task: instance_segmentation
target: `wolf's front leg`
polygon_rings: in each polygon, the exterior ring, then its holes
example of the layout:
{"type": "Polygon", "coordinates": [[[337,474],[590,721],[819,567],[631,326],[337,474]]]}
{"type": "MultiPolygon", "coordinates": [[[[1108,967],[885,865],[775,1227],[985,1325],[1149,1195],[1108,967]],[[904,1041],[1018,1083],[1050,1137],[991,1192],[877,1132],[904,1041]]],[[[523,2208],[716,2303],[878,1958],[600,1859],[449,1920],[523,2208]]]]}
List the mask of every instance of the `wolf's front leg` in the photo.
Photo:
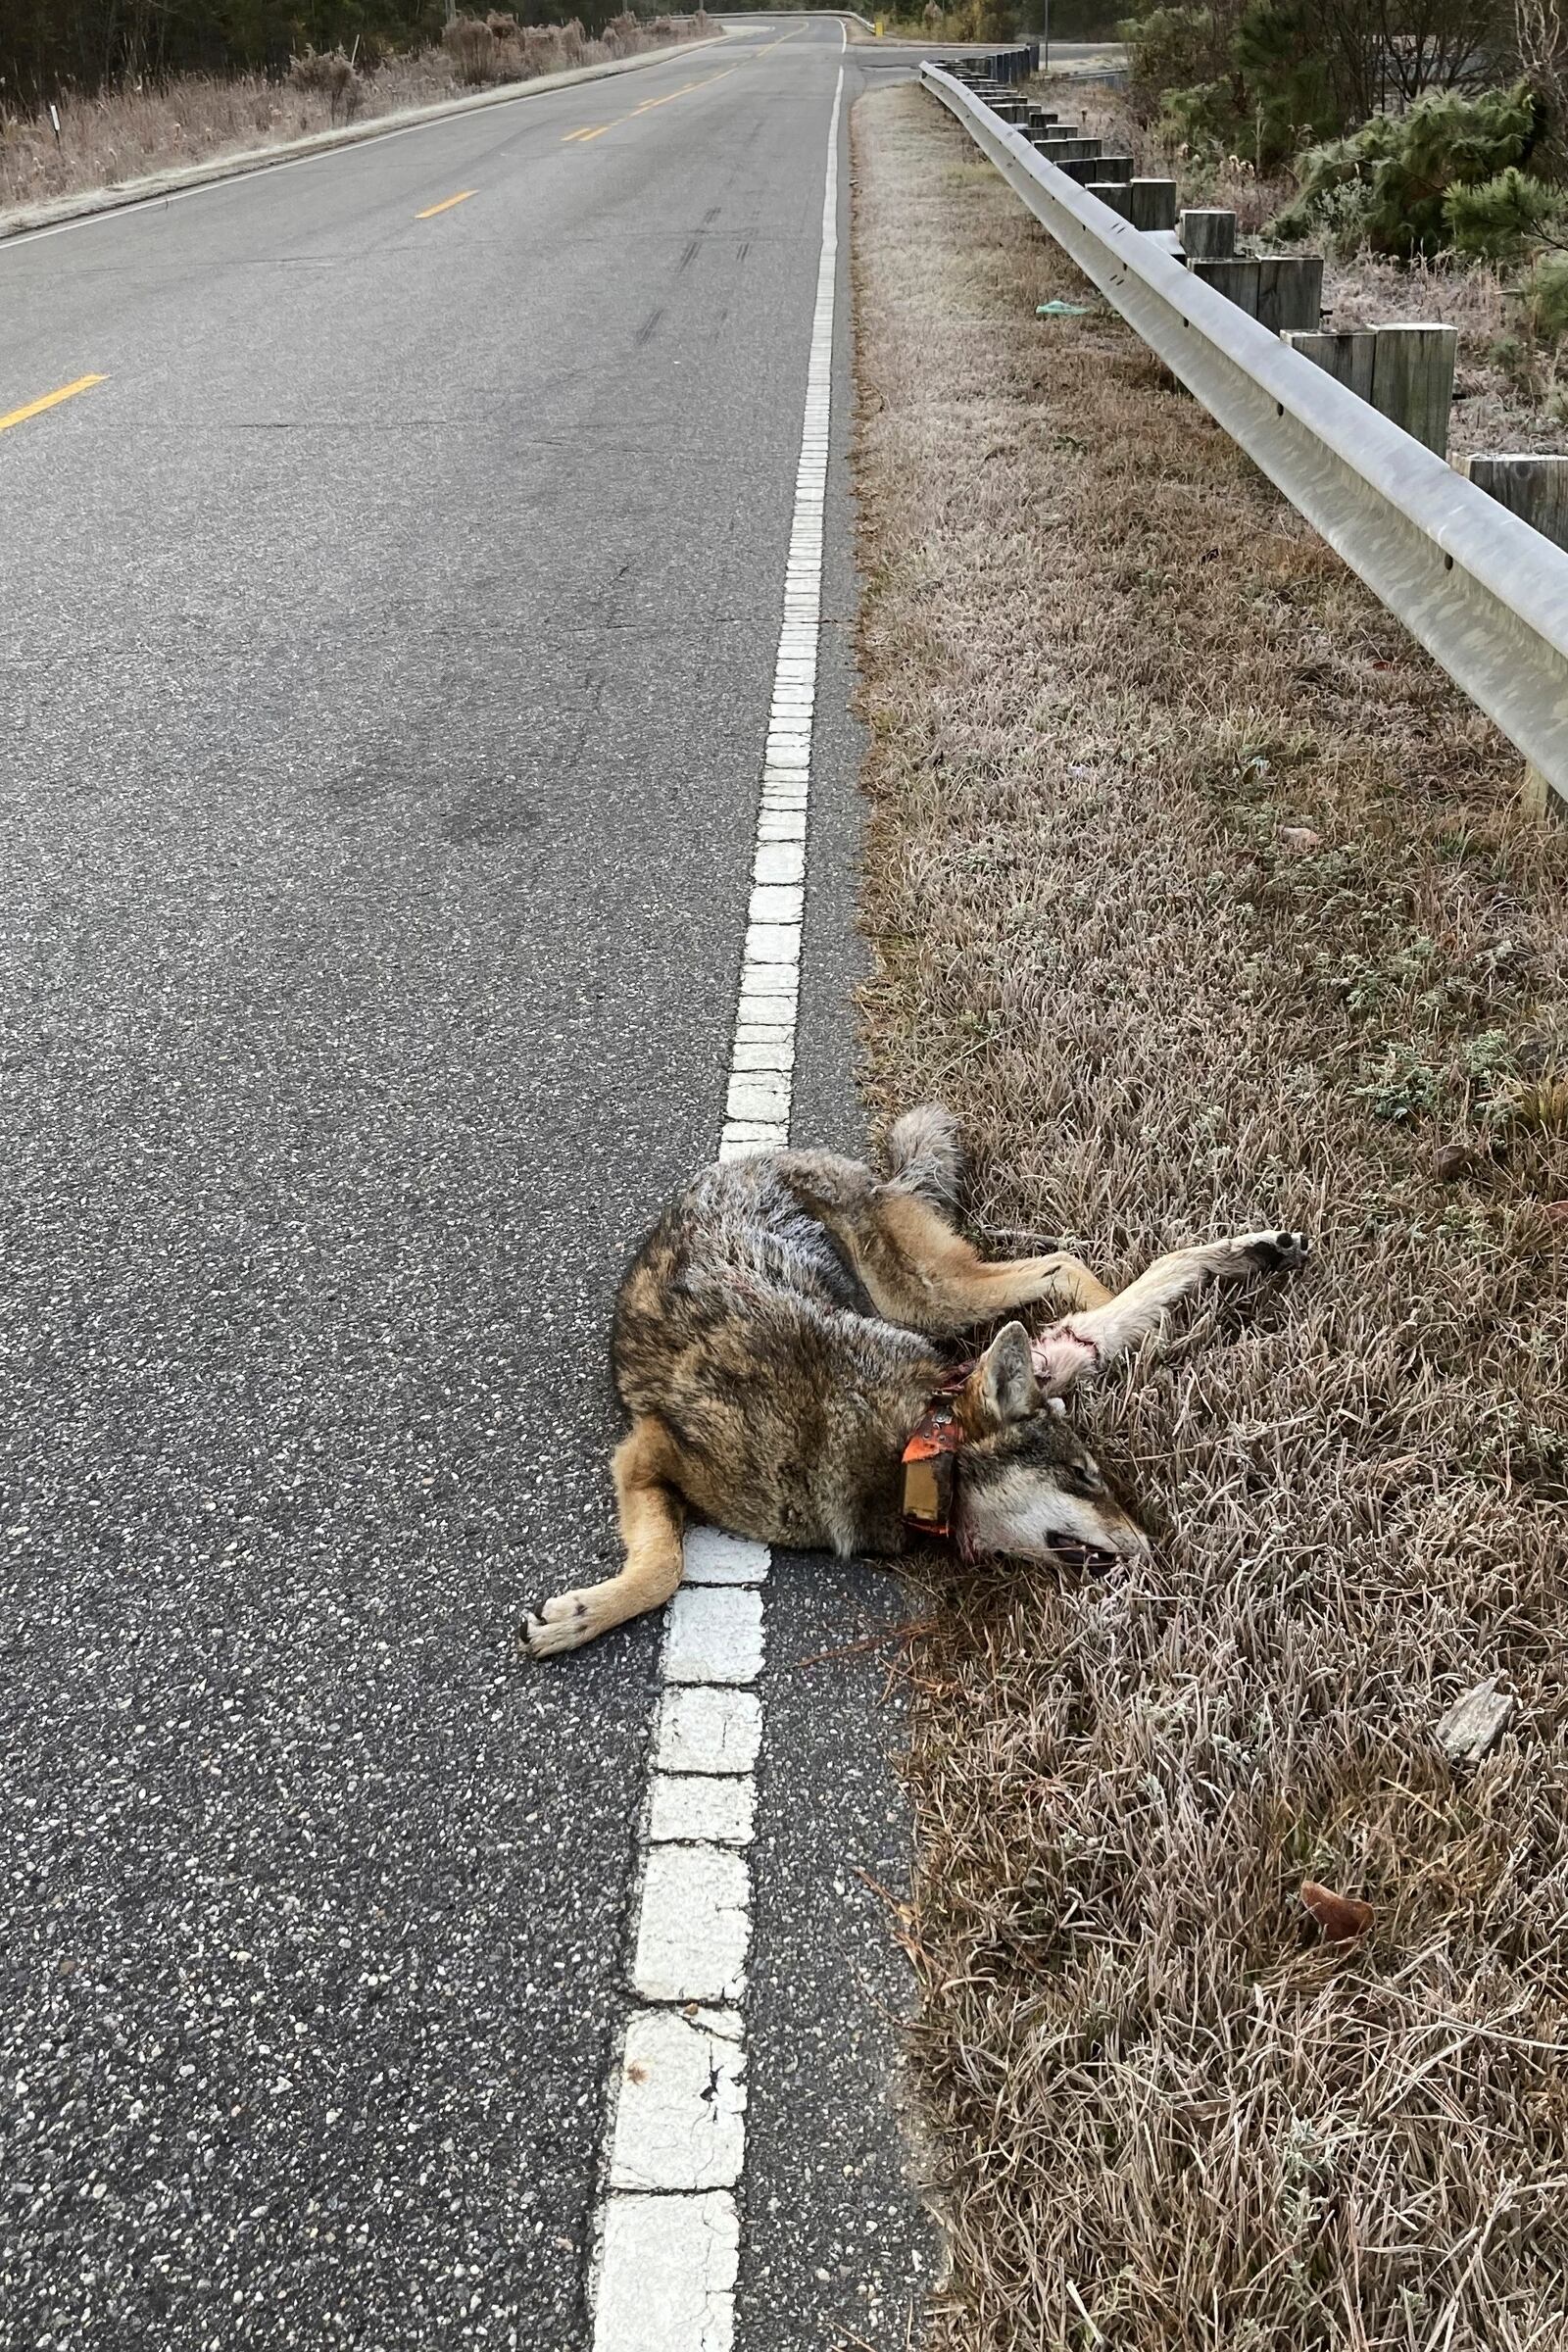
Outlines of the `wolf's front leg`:
{"type": "Polygon", "coordinates": [[[1166,1307],[1207,1280],[1234,1281],[1258,1273],[1292,1270],[1305,1263],[1311,1247],[1305,1234],[1291,1230],[1275,1230],[1239,1236],[1171,1252],[1157,1259],[1141,1277],[1102,1306],[1069,1315],[1041,1334],[1031,1346],[1036,1376],[1047,1395],[1060,1395],[1097,1372],[1154,1329],[1166,1307]]]}
{"type": "Polygon", "coordinates": [[[532,1657],[543,1658],[580,1646],[620,1622],[667,1602],[679,1585],[683,1571],[683,1499],[668,1478],[668,1443],[657,1425],[643,1419],[617,1448],[612,1465],[626,1559],[620,1574],[588,1587],[559,1594],[526,1615],[521,1636],[532,1657]]]}

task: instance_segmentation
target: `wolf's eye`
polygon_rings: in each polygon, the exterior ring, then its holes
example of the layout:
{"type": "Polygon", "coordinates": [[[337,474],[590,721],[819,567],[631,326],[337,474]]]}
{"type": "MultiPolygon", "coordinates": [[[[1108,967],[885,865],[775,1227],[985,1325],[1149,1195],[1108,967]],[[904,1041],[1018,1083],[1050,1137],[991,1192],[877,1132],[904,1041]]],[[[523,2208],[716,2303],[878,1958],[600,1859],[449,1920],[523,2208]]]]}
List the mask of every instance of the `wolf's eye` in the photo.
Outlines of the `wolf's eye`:
{"type": "Polygon", "coordinates": [[[1063,1482],[1069,1490],[1091,1494],[1098,1494],[1101,1488],[1102,1480],[1096,1464],[1085,1456],[1068,1462],[1063,1468],[1063,1482]]]}

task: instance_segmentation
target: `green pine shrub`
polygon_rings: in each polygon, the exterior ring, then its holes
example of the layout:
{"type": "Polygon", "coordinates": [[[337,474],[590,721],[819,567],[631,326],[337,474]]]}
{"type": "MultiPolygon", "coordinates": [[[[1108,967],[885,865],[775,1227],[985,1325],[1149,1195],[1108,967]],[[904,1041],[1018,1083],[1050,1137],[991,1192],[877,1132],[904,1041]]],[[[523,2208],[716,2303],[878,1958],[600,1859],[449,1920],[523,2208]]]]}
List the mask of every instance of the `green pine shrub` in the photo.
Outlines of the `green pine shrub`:
{"type": "Polygon", "coordinates": [[[1524,259],[1538,246],[1568,247],[1568,190],[1512,167],[1476,186],[1450,188],[1444,206],[1451,242],[1458,253],[1503,264],[1524,259]]]}
{"type": "Polygon", "coordinates": [[[1469,96],[1446,90],[1422,97],[1401,118],[1378,115],[1348,136],[1313,148],[1298,161],[1298,195],[1274,220],[1274,234],[1284,238],[1328,234],[1342,252],[1362,245],[1401,260],[1446,249],[1453,235],[1447,210],[1451,193],[1484,185],[1511,168],[1525,166],[1544,134],[1544,108],[1523,81],[1509,90],[1495,89],[1469,96]]]}

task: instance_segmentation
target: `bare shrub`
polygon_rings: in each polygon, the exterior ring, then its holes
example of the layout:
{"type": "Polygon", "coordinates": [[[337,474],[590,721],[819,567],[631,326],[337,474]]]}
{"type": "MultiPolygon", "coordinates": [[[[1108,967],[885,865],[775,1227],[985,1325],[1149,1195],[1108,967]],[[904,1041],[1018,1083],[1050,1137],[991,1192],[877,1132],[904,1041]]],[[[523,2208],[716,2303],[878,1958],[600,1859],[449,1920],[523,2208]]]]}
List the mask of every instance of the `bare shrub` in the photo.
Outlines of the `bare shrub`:
{"type": "Polygon", "coordinates": [[[326,98],[330,121],[354,119],[363,101],[363,85],[348,56],[341,49],[321,54],[307,46],[305,53],[290,58],[288,76],[290,84],[297,90],[326,98]]]}
{"type": "Polygon", "coordinates": [[[1551,161],[1559,172],[1568,159],[1568,27],[1562,0],[1515,0],[1515,39],[1519,67],[1546,109],[1551,161]]]}
{"type": "Polygon", "coordinates": [[[327,86],[329,69],[333,61],[330,53],[319,53],[308,44],[305,50],[290,57],[287,77],[293,89],[323,95],[327,86]]]}
{"type": "Polygon", "coordinates": [[[495,78],[498,45],[496,36],[486,21],[460,16],[444,26],[441,43],[452,59],[459,81],[467,86],[481,86],[495,78]]]}
{"type": "Polygon", "coordinates": [[[550,74],[562,70],[566,62],[561,39],[560,28],[553,25],[530,25],[523,26],[519,44],[520,71],[525,77],[550,74]]]}

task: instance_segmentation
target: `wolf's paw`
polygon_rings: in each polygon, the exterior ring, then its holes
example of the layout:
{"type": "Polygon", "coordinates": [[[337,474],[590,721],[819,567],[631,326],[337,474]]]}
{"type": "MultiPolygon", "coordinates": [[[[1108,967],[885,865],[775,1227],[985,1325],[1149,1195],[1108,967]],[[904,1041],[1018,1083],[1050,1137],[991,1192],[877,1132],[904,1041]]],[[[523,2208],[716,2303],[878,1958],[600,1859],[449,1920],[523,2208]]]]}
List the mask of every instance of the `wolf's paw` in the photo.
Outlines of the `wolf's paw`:
{"type": "Polygon", "coordinates": [[[1308,1261],[1311,1245],[1305,1232],[1285,1229],[1241,1236],[1231,1245],[1248,1268],[1263,1272],[1281,1272],[1297,1270],[1308,1261]]]}
{"type": "Polygon", "coordinates": [[[537,1610],[527,1610],[518,1636],[531,1656],[538,1659],[564,1653],[588,1642],[600,1630],[590,1592],[572,1591],[552,1597],[537,1610]]]}

